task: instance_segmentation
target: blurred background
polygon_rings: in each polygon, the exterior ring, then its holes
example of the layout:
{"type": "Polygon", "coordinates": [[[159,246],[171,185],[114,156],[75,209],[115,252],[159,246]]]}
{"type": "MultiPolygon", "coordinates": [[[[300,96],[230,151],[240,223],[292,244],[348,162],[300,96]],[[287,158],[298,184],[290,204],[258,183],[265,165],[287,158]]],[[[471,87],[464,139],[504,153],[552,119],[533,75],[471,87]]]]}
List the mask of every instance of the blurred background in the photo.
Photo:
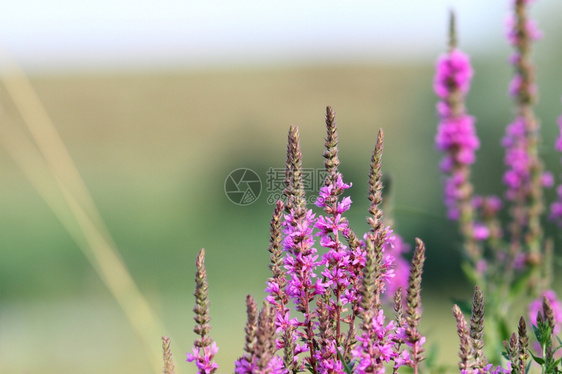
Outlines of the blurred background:
{"type": "MultiPolygon", "coordinates": [[[[379,127],[385,130],[384,173],[392,178],[394,228],[411,244],[416,236],[424,240],[428,249],[425,274],[423,331],[440,349],[440,362],[455,365],[457,343],[450,299],[470,297],[472,288],[459,276],[460,244],[455,225],[444,218],[437,153],[433,144],[437,121],[432,83],[435,58],[445,50],[449,8],[457,11],[459,46],[472,57],[475,75],[467,106],[476,119],[482,144],[473,176],[478,194],[501,193],[502,151],[498,143],[514,112],[506,91],[512,72],[506,62],[511,52],[504,39],[504,26],[510,1],[454,0],[350,2],[329,1],[179,1],[129,0],[85,2],[6,0],[0,13],[2,144],[0,158],[0,373],[153,373],[154,352],[160,351],[159,335],[170,335],[178,373],[195,373],[194,366],[183,361],[194,340],[192,315],[195,257],[200,248],[206,248],[213,335],[219,346],[219,372],[233,371],[233,362],[242,352],[246,294],[252,294],[261,302],[268,273],[269,220],[273,209],[267,171],[284,167],[287,130],[292,123],[300,127],[305,168],[322,168],[325,106],[332,105],[338,116],[341,169],[346,181],[354,183],[349,191],[354,202],[349,217],[357,233],[366,229],[366,183],[369,161],[379,127]],[[49,174],[56,166],[48,166],[26,140],[34,134],[25,124],[44,121],[39,102],[56,128],[88,189],[119,255],[147,304],[160,320],[140,336],[104,282],[82,237],[70,234],[78,224],[61,192],[61,181],[49,174]],[[224,193],[227,176],[238,168],[249,168],[261,178],[261,193],[252,204],[237,205],[224,193]],[[22,68],[32,85],[32,91],[17,68],[22,68]],[[36,106],[19,105],[32,102],[37,93],[36,106]]],[[[562,93],[560,1],[534,3],[532,12],[544,34],[534,50],[540,96],[536,111],[542,122],[546,165],[559,176],[559,157],[553,150],[562,93]]],[[[114,271],[117,287],[128,282],[114,271]]]]}

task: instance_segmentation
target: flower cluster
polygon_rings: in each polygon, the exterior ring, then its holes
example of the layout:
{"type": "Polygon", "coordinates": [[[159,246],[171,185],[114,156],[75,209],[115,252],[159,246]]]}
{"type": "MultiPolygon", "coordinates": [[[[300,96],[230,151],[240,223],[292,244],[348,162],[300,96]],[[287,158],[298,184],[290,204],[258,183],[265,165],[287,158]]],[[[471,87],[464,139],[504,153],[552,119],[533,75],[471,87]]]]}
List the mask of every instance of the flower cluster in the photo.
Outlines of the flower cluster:
{"type": "Polygon", "coordinates": [[[513,4],[513,12],[507,22],[507,39],[514,48],[514,54],[509,58],[514,70],[514,75],[509,87],[509,92],[516,104],[516,115],[513,121],[506,127],[506,134],[502,141],[505,151],[504,161],[507,168],[503,180],[507,188],[506,197],[511,203],[511,212],[514,222],[511,226],[510,232],[512,242],[525,242],[533,256],[537,257],[540,250],[540,241],[543,234],[540,221],[540,216],[543,211],[543,188],[552,185],[552,175],[543,171],[543,164],[538,152],[540,127],[533,110],[533,106],[536,101],[537,93],[534,66],[530,57],[532,43],[542,36],[533,20],[528,17],[528,6],[530,2],[525,0],[515,0],[513,4]]]}
{"type": "Polygon", "coordinates": [[[551,306],[553,314],[553,334],[558,335],[562,328],[562,302],[558,298],[554,290],[546,290],[539,297],[532,301],[529,305],[529,318],[532,324],[536,326],[537,324],[537,317],[539,313],[543,307],[543,300],[546,298],[551,306]]]}
{"type": "MultiPolygon", "coordinates": [[[[424,357],[424,337],[418,329],[421,312],[421,280],[425,249],[422,242],[418,240],[411,265],[402,256],[408,249],[408,245],[383,222],[381,165],[383,136],[380,130],[372,159],[369,180],[370,215],[367,220],[371,229],[359,240],[344,215],[351,207],[351,199],[341,195],[353,185],[344,182],[342,174],[338,170],[337,135],[334,112],[328,106],[326,119],[327,131],[325,162],[327,176],[315,205],[324,212],[318,215],[306,207],[302,178],[302,158],[300,149],[298,128],[292,126],[289,131],[286,171],[286,204],[280,201],[276,205],[271,222],[270,246],[272,275],[266,283],[266,300],[259,314],[253,298],[247,297],[246,341],[243,354],[235,363],[236,374],[257,373],[294,373],[308,368],[312,373],[384,373],[387,364],[392,363],[395,371],[402,366],[410,366],[417,374],[424,357]],[[394,301],[395,318],[388,320],[381,304],[394,301]],[[322,255],[316,248],[317,243],[322,249],[322,255]]],[[[203,250],[198,260],[197,287],[196,326],[195,331],[199,336],[186,360],[195,362],[199,374],[213,374],[217,367],[213,360],[218,348],[209,338],[207,289],[203,264],[203,250]]]]}
{"type": "MultiPolygon", "coordinates": [[[[385,322],[385,316],[381,309],[376,316],[371,321],[370,325],[365,328],[362,334],[357,337],[358,343],[352,351],[352,356],[357,362],[355,372],[360,374],[373,373],[385,373],[384,364],[397,357],[395,350],[395,344],[392,339],[396,327],[394,321],[390,321],[387,325],[385,322]]],[[[403,359],[397,363],[406,362],[403,359]]]]}
{"type": "MultiPolygon", "coordinates": [[[[437,110],[441,120],[438,127],[436,139],[437,148],[446,153],[440,168],[447,174],[444,191],[444,198],[449,217],[458,220],[464,243],[465,262],[462,267],[466,275],[477,287],[481,287],[492,301],[489,319],[498,336],[504,334],[509,312],[516,297],[526,290],[533,294],[542,294],[556,310],[559,306],[555,293],[550,290],[553,245],[549,239],[544,237],[542,215],[544,210],[543,189],[554,185],[553,175],[543,170],[543,164],[538,151],[540,143],[539,124],[534,113],[537,91],[534,68],[530,58],[532,43],[542,36],[535,22],[528,17],[528,7],[534,0],[512,0],[512,14],[507,21],[507,40],[515,50],[509,61],[515,71],[508,90],[515,103],[515,118],[508,126],[500,144],[505,148],[505,171],[503,181],[506,187],[505,198],[510,220],[504,229],[498,215],[503,204],[499,197],[472,195],[473,189],[470,180],[470,166],[474,161],[479,142],[473,127],[474,119],[465,115],[464,98],[468,91],[472,74],[468,57],[457,50],[453,16],[451,19],[449,52],[438,60],[434,88],[439,100],[437,110]]],[[[467,327],[459,310],[454,310],[461,344],[459,369],[463,372],[499,372],[525,373],[528,354],[524,323],[519,325],[519,337],[514,335],[504,344],[511,366],[506,369],[492,366],[479,358],[483,356],[479,345],[484,346],[484,341],[476,338],[474,326],[467,327]]],[[[558,187],[558,200],[550,205],[550,218],[562,225],[562,187],[558,187]]],[[[539,298],[531,304],[531,322],[537,326],[537,312],[544,304],[539,298]]],[[[500,347],[497,340],[487,345],[494,361],[498,362],[500,347]]],[[[562,152],[562,134],[554,147],[562,152]]],[[[562,133],[562,116],[558,121],[562,133]]],[[[554,319],[558,325],[561,316],[554,319]]]]}
{"type": "MultiPolygon", "coordinates": [[[[325,168],[327,176],[315,204],[320,213],[307,208],[303,185],[303,171],[298,128],[291,125],[288,138],[284,200],[277,202],[271,219],[269,248],[271,277],[266,282],[266,300],[259,311],[252,297],[246,297],[247,319],[243,353],[235,363],[235,374],[293,374],[306,370],[314,374],[382,374],[391,368],[397,374],[403,366],[415,374],[434,371],[425,361],[425,336],[420,332],[422,271],[425,260],[425,245],[417,238],[411,263],[402,257],[410,248],[385,219],[382,207],[382,168],[383,134],[380,130],[371,159],[368,185],[369,213],[367,220],[370,229],[362,236],[356,235],[345,216],[353,202],[344,193],[353,186],[339,173],[338,140],[334,111],[328,106],[326,114],[325,168]],[[395,314],[391,317],[386,313],[391,302],[395,314]]],[[[527,16],[526,7],[534,0],[513,0],[514,15],[508,22],[508,40],[516,51],[510,60],[515,72],[509,90],[516,103],[516,115],[502,140],[507,169],[503,177],[510,222],[505,229],[498,218],[504,202],[498,197],[474,195],[469,170],[480,144],[474,127],[475,119],[467,114],[464,103],[473,75],[469,57],[457,48],[453,15],[451,19],[449,51],[438,59],[434,87],[439,100],[437,108],[440,119],[435,140],[437,148],[445,154],[440,167],[445,174],[445,204],[450,219],[459,220],[466,258],[463,269],[476,286],[468,320],[458,305],[452,307],[460,342],[458,367],[461,374],[525,374],[529,372],[531,358],[547,374],[560,373],[561,359],[556,359],[556,353],[562,346],[554,347],[554,336],[562,330],[562,304],[550,287],[553,244],[544,237],[540,219],[543,209],[542,189],[554,183],[552,175],[544,172],[538,153],[539,127],[532,110],[537,90],[529,57],[530,43],[540,37],[537,27],[527,16]],[[530,319],[537,343],[530,342],[525,319],[521,317],[514,333],[508,334],[510,308],[524,289],[541,296],[529,305],[530,319]],[[491,325],[493,340],[484,342],[484,294],[488,297],[487,324],[491,325]],[[530,353],[534,345],[538,354],[530,353]]],[[[186,360],[195,363],[199,374],[212,374],[219,368],[213,360],[219,349],[210,337],[209,307],[203,249],[197,258],[195,321],[197,338],[186,360]]],[[[562,185],[558,190],[558,200],[551,205],[550,217],[562,225],[562,185]]],[[[174,373],[168,338],[163,338],[165,373],[174,373]]],[[[560,134],[555,147],[562,153],[562,116],[559,120],[560,134]]]]}
{"type": "Polygon", "coordinates": [[[467,115],[462,104],[464,95],[468,92],[473,73],[468,56],[454,47],[450,52],[439,59],[437,63],[437,71],[434,86],[435,91],[441,99],[437,106],[441,119],[435,141],[438,149],[445,153],[441,166],[442,171],[449,175],[445,183],[445,202],[448,209],[448,218],[457,219],[461,216],[460,206],[470,198],[472,188],[469,181],[468,166],[475,162],[475,151],[479,146],[479,141],[476,135],[474,124],[474,117],[467,115]]]}
{"type": "MultiPolygon", "coordinates": [[[[556,190],[557,194],[557,200],[551,204],[549,218],[557,223],[558,227],[562,227],[562,185],[559,185],[556,190]]],[[[555,148],[557,152],[562,152],[562,115],[558,119],[559,135],[555,143],[555,148]]]]}

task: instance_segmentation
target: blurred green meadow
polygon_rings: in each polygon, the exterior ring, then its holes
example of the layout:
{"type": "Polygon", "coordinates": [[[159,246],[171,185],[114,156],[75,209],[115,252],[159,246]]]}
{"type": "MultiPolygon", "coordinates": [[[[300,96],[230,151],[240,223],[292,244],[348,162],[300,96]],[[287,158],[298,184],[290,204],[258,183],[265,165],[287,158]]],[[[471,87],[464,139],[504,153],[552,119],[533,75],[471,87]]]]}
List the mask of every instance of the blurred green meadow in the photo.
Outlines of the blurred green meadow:
{"type": "MultiPolygon", "coordinates": [[[[385,129],[384,173],[391,178],[392,213],[396,229],[410,244],[416,236],[425,241],[428,252],[425,271],[422,330],[428,337],[428,345],[438,343],[440,362],[455,366],[457,341],[451,299],[471,297],[471,288],[460,275],[460,245],[455,225],[444,219],[438,164],[440,157],[432,145],[436,128],[435,99],[432,90],[433,66],[429,65],[354,65],[296,66],[239,69],[31,76],[31,82],[69,150],[134,280],[166,327],[160,334],[171,335],[177,373],[195,373],[194,366],[183,362],[194,338],[192,317],[195,256],[202,246],[206,249],[211,302],[212,336],[221,348],[217,357],[221,372],[233,371],[233,361],[242,353],[246,294],[252,294],[262,301],[268,272],[269,221],[273,207],[267,200],[267,171],[284,166],[287,132],[290,124],[299,125],[305,168],[322,168],[325,105],[335,109],[339,130],[341,170],[346,181],[352,181],[351,196],[354,202],[349,217],[357,233],[365,230],[367,176],[370,156],[379,127],[385,129]],[[252,205],[234,205],[224,193],[226,175],[238,168],[250,168],[262,178],[262,193],[252,205]]],[[[6,151],[0,149],[0,239],[0,373],[152,373],[144,346],[82,252],[6,151]]],[[[503,58],[494,60],[473,59],[476,75],[468,101],[469,112],[477,117],[477,131],[483,143],[473,173],[479,193],[501,193],[502,152],[498,142],[513,115],[506,89],[511,73],[503,58]]],[[[547,167],[556,171],[559,156],[553,152],[561,84],[556,64],[545,58],[538,68],[541,99],[537,111],[542,121],[547,167]]],[[[1,91],[2,118],[8,125],[22,127],[24,123],[6,92],[1,91]]],[[[154,346],[159,350],[159,337],[155,335],[154,346]]]]}

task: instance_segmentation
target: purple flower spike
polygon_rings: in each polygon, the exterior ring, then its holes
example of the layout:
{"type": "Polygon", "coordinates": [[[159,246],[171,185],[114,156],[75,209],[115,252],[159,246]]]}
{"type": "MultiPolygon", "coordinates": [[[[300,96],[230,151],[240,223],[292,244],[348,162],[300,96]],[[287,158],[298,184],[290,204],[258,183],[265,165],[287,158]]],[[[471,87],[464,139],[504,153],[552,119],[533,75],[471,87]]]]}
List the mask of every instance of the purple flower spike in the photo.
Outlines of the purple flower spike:
{"type": "Polygon", "coordinates": [[[468,165],[474,163],[475,159],[474,151],[478,149],[480,144],[474,129],[474,117],[466,115],[455,118],[443,118],[438,128],[438,132],[436,136],[436,145],[439,150],[451,152],[458,149],[459,150],[452,154],[453,159],[453,163],[468,165]]]}
{"type": "Polygon", "coordinates": [[[437,64],[437,71],[434,83],[434,89],[436,93],[440,98],[444,99],[448,98],[453,88],[458,88],[464,95],[468,92],[473,74],[473,71],[471,66],[469,57],[461,51],[457,49],[453,49],[449,54],[440,57],[437,64]]]}
{"type": "Polygon", "coordinates": [[[386,325],[383,311],[380,310],[366,330],[357,337],[357,343],[352,352],[352,357],[357,360],[357,364],[354,368],[354,373],[362,374],[373,373],[381,374],[385,373],[384,365],[398,356],[395,351],[395,344],[391,339],[396,327],[395,322],[391,321],[386,325]]]}
{"type": "Polygon", "coordinates": [[[532,301],[529,306],[529,317],[532,325],[537,326],[537,315],[539,311],[542,311],[543,303],[543,298],[548,299],[552,308],[554,319],[554,326],[553,335],[558,335],[561,330],[562,326],[562,302],[558,298],[556,292],[552,290],[547,290],[542,293],[540,297],[532,301]]]}
{"type": "Polygon", "coordinates": [[[195,361],[195,363],[199,373],[212,374],[217,370],[218,366],[219,365],[212,361],[214,357],[218,351],[218,347],[214,341],[210,346],[204,347],[200,349],[196,347],[193,348],[193,353],[187,353],[187,357],[186,361],[191,362],[195,361]]]}
{"type": "MultiPolygon", "coordinates": [[[[494,367],[493,364],[489,364],[484,367],[482,373],[497,374],[508,374],[512,372],[512,366],[510,361],[509,360],[506,364],[506,368],[504,368],[500,366],[494,367]]],[[[463,372],[467,372],[468,374],[468,371],[461,371],[461,373],[463,372]]]]}
{"type": "MultiPolygon", "coordinates": [[[[550,209],[549,218],[557,223],[559,227],[562,227],[562,185],[557,186],[557,200],[550,205],[550,209]]],[[[555,148],[558,152],[562,152],[562,116],[558,117],[559,135],[555,143],[555,148]]]]}
{"type": "Polygon", "coordinates": [[[549,188],[553,186],[554,184],[554,177],[552,173],[547,171],[548,172],[544,172],[541,177],[541,185],[546,188],[549,188]]]}
{"type": "Polygon", "coordinates": [[[562,152],[562,117],[561,115],[558,119],[559,135],[556,141],[555,145],[555,149],[560,152],[562,152]]]}
{"type": "Polygon", "coordinates": [[[559,227],[562,227],[562,185],[557,187],[557,200],[551,204],[549,218],[554,221],[556,221],[559,227]]]}
{"type": "MultiPolygon", "coordinates": [[[[321,188],[319,192],[319,196],[315,204],[321,208],[325,208],[331,200],[330,198],[339,196],[343,191],[350,188],[353,184],[346,184],[343,182],[342,175],[338,172],[335,184],[329,184],[321,188]]],[[[342,212],[348,210],[351,203],[351,198],[347,197],[343,199],[342,204],[342,212]],[[346,207],[343,207],[344,203],[346,207]]]]}
{"type": "Polygon", "coordinates": [[[441,118],[435,140],[436,148],[445,154],[441,163],[441,170],[446,174],[444,198],[450,219],[456,220],[461,218],[461,211],[468,212],[467,207],[470,200],[470,194],[472,189],[469,178],[469,166],[475,162],[475,151],[481,146],[474,127],[475,121],[474,117],[467,115],[463,104],[464,98],[470,87],[473,72],[468,56],[453,46],[448,53],[440,57],[437,63],[434,84],[434,89],[437,95],[441,100],[437,105],[437,110],[441,118]],[[461,209],[463,203],[465,208],[461,209]]]}
{"type": "Polygon", "coordinates": [[[540,38],[541,34],[536,25],[529,17],[528,6],[531,2],[527,0],[515,0],[513,4],[512,14],[507,21],[507,39],[514,48],[514,53],[510,59],[514,69],[514,75],[509,87],[509,93],[513,98],[516,105],[516,116],[512,123],[508,125],[502,143],[505,148],[505,156],[504,160],[506,167],[502,182],[507,186],[506,199],[510,201],[510,208],[514,223],[510,225],[511,243],[522,243],[512,250],[514,258],[524,245],[528,245],[528,251],[533,256],[538,256],[541,249],[542,228],[540,222],[544,204],[543,199],[543,188],[550,184],[548,174],[544,175],[544,166],[539,153],[540,139],[538,135],[540,131],[539,121],[535,118],[533,107],[537,98],[537,88],[534,70],[534,65],[531,60],[532,42],[540,38]]]}
{"type": "Polygon", "coordinates": [[[474,226],[474,231],[473,235],[476,240],[481,241],[489,238],[490,236],[490,231],[488,227],[483,224],[477,222],[474,226]]]}
{"type": "Polygon", "coordinates": [[[391,300],[395,292],[400,288],[405,292],[407,288],[408,284],[409,270],[410,264],[403,256],[403,254],[408,253],[412,247],[403,241],[402,237],[395,234],[389,238],[389,240],[385,242],[384,250],[387,255],[386,258],[392,259],[392,277],[386,277],[386,288],[384,296],[386,300],[391,300]]]}
{"type": "Polygon", "coordinates": [[[316,248],[312,247],[314,243],[313,234],[313,230],[315,215],[309,209],[304,216],[299,218],[296,217],[293,209],[289,215],[285,215],[284,230],[285,238],[283,242],[284,249],[288,254],[285,258],[285,267],[289,278],[287,288],[287,294],[295,303],[297,310],[308,314],[308,303],[311,296],[323,293],[323,285],[319,282],[314,283],[312,279],[316,278],[315,270],[321,263],[317,261],[318,257],[316,248]]]}
{"type": "MultiPolygon", "coordinates": [[[[512,15],[507,18],[506,22],[507,34],[506,36],[509,42],[512,46],[516,46],[521,42],[521,38],[520,33],[517,29],[517,23],[513,15],[512,15]]],[[[527,37],[530,41],[534,41],[542,38],[542,33],[533,20],[527,20],[525,24],[524,31],[527,37]]],[[[531,1],[524,1],[525,4],[529,4],[531,1]]]]}
{"type": "Polygon", "coordinates": [[[506,149],[506,153],[504,161],[507,167],[505,174],[503,179],[508,188],[505,196],[510,200],[514,200],[521,189],[529,188],[531,176],[531,158],[527,150],[528,146],[528,141],[525,126],[525,119],[521,117],[517,117],[514,122],[509,125],[506,130],[506,135],[502,140],[502,144],[506,149]]]}

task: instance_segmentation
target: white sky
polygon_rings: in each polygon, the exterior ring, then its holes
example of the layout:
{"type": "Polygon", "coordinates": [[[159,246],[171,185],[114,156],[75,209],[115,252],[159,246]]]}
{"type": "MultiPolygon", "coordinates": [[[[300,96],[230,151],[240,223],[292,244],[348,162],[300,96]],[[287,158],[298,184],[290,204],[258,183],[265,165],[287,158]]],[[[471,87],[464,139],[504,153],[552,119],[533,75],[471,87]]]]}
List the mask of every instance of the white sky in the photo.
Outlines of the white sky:
{"type": "MultiPolygon", "coordinates": [[[[483,52],[503,43],[504,23],[511,0],[374,0],[368,1],[336,0],[115,0],[3,0],[0,9],[0,43],[13,54],[22,65],[29,69],[62,69],[176,66],[249,65],[293,62],[344,61],[432,61],[445,46],[448,9],[454,8],[457,14],[461,47],[473,53],[483,52]]],[[[533,6],[541,13],[548,10],[553,1],[543,0],[533,6]]]]}

